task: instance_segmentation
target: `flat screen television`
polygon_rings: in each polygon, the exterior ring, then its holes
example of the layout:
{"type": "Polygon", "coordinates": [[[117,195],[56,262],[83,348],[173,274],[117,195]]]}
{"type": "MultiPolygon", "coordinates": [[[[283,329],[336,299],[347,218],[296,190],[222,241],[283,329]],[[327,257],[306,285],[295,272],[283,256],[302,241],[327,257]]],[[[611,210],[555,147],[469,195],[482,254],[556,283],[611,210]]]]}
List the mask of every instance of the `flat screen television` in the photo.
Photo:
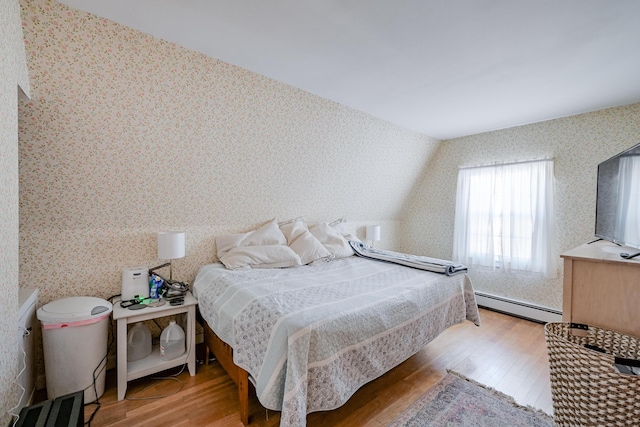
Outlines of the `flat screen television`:
{"type": "MultiPolygon", "coordinates": [[[[598,167],[597,184],[596,219],[595,234],[598,238],[610,241],[620,245],[640,249],[640,143],[597,165],[598,167]]],[[[640,255],[635,252],[631,254],[620,254],[626,258],[640,255]]]]}

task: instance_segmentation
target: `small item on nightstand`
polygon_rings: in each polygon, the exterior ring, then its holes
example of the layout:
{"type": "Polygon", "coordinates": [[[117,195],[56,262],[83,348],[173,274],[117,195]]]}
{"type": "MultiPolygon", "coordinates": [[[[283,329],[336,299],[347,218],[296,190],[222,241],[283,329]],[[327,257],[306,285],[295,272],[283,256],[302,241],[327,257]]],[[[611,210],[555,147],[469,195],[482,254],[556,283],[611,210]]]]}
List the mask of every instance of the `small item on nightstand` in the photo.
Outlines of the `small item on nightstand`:
{"type": "Polygon", "coordinates": [[[137,310],[142,309],[146,307],[147,306],[143,304],[144,300],[137,297],[136,298],[129,300],[124,300],[120,301],[120,306],[123,308],[127,308],[131,310],[137,310]]]}
{"type": "Polygon", "coordinates": [[[152,274],[149,281],[150,293],[150,298],[155,299],[160,298],[162,295],[163,287],[164,283],[164,279],[156,274],[152,274]]]}
{"type": "Polygon", "coordinates": [[[185,304],[184,303],[184,295],[182,294],[175,294],[177,295],[166,296],[166,300],[168,301],[171,306],[176,306],[185,304]]]}
{"type": "Polygon", "coordinates": [[[173,290],[167,290],[165,294],[165,299],[166,299],[179,298],[177,297],[183,298],[186,292],[184,292],[173,290]]]}
{"type": "Polygon", "coordinates": [[[137,300],[124,300],[120,301],[120,306],[123,308],[127,308],[133,305],[138,303],[137,300]]]}
{"type": "Polygon", "coordinates": [[[133,268],[127,268],[122,270],[122,283],[121,296],[122,300],[129,300],[138,297],[145,298],[149,298],[149,284],[148,267],[135,267],[133,268]]]}
{"type": "Polygon", "coordinates": [[[152,307],[153,308],[162,306],[166,304],[165,300],[161,299],[157,299],[159,300],[155,300],[147,305],[148,307],[152,307]]]}
{"type": "Polygon", "coordinates": [[[184,283],[176,282],[165,282],[165,286],[166,290],[165,294],[165,298],[171,306],[176,306],[183,305],[184,301],[184,297],[188,289],[188,285],[184,283]]]}
{"type": "Polygon", "coordinates": [[[168,280],[164,280],[164,288],[166,288],[166,294],[168,295],[177,293],[184,294],[189,290],[189,286],[187,283],[168,280]]]}

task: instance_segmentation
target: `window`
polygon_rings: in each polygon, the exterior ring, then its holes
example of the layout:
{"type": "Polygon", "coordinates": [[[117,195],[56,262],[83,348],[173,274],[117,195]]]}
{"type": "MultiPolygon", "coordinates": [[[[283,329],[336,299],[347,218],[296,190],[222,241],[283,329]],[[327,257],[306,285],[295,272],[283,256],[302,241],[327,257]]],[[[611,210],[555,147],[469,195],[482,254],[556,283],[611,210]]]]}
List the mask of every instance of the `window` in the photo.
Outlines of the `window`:
{"type": "Polygon", "coordinates": [[[543,273],[548,278],[557,277],[557,255],[555,232],[553,166],[553,160],[544,160],[482,167],[464,168],[459,170],[457,188],[454,232],[453,259],[469,266],[484,266],[503,271],[520,270],[543,273]]]}

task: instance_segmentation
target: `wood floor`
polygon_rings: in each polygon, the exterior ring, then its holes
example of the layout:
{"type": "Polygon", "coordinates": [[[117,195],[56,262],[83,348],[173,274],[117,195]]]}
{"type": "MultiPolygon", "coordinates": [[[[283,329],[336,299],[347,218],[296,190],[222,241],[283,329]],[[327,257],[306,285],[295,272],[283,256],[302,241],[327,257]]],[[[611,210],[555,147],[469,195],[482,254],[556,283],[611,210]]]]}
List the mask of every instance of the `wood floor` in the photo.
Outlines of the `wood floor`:
{"type": "MultiPolygon", "coordinates": [[[[307,426],[385,426],[444,376],[447,369],[455,370],[478,382],[513,396],[520,403],[533,406],[552,414],[552,405],[548,365],[543,325],[486,310],[481,310],[481,326],[477,327],[469,322],[450,328],[415,355],[388,373],[363,387],[343,406],[333,411],[310,414],[307,418],[307,426]]],[[[206,366],[199,364],[197,375],[191,377],[186,371],[177,376],[183,384],[180,391],[168,397],[145,400],[124,400],[117,403],[116,371],[108,371],[106,390],[101,399],[101,407],[96,414],[91,426],[237,426],[242,426],[237,411],[238,400],[234,384],[215,361],[206,366]]],[[[127,399],[159,396],[173,393],[182,386],[176,381],[158,380],[153,376],[128,383],[127,399]]],[[[251,398],[250,425],[258,427],[277,426],[279,422],[279,413],[263,409],[255,397],[251,398]]],[[[85,422],[89,419],[94,406],[85,407],[85,422]]],[[[175,369],[162,374],[175,374],[175,369]]]]}

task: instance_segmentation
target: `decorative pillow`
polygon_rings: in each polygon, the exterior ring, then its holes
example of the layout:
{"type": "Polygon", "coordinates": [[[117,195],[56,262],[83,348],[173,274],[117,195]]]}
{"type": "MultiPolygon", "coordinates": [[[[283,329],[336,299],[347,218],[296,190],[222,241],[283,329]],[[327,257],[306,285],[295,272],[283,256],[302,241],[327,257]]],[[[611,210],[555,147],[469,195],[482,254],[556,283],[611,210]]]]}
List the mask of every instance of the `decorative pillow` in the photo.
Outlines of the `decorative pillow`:
{"type": "Polygon", "coordinates": [[[326,248],[333,258],[345,258],[354,255],[354,252],[347,240],[337,230],[326,223],[321,223],[309,229],[309,232],[326,248]]]}
{"type": "Polygon", "coordinates": [[[294,220],[285,224],[280,227],[281,232],[285,236],[288,245],[295,253],[299,255],[302,264],[307,264],[322,259],[327,259],[331,257],[331,253],[323,246],[321,242],[312,235],[303,221],[299,220],[294,220]]]}
{"type": "Polygon", "coordinates": [[[274,219],[256,230],[246,233],[238,234],[222,235],[216,237],[217,254],[219,259],[232,249],[237,247],[252,246],[275,245],[286,245],[286,239],[278,226],[277,221],[274,219]]]}
{"type": "Polygon", "coordinates": [[[355,232],[353,232],[351,227],[345,218],[341,218],[328,224],[338,231],[346,240],[351,241],[361,242],[361,240],[356,236],[355,232]]]}
{"type": "Polygon", "coordinates": [[[292,249],[285,245],[275,244],[277,245],[269,245],[241,246],[230,249],[227,253],[220,257],[220,261],[229,269],[249,268],[282,268],[296,266],[302,264],[300,258],[292,249]]]}

